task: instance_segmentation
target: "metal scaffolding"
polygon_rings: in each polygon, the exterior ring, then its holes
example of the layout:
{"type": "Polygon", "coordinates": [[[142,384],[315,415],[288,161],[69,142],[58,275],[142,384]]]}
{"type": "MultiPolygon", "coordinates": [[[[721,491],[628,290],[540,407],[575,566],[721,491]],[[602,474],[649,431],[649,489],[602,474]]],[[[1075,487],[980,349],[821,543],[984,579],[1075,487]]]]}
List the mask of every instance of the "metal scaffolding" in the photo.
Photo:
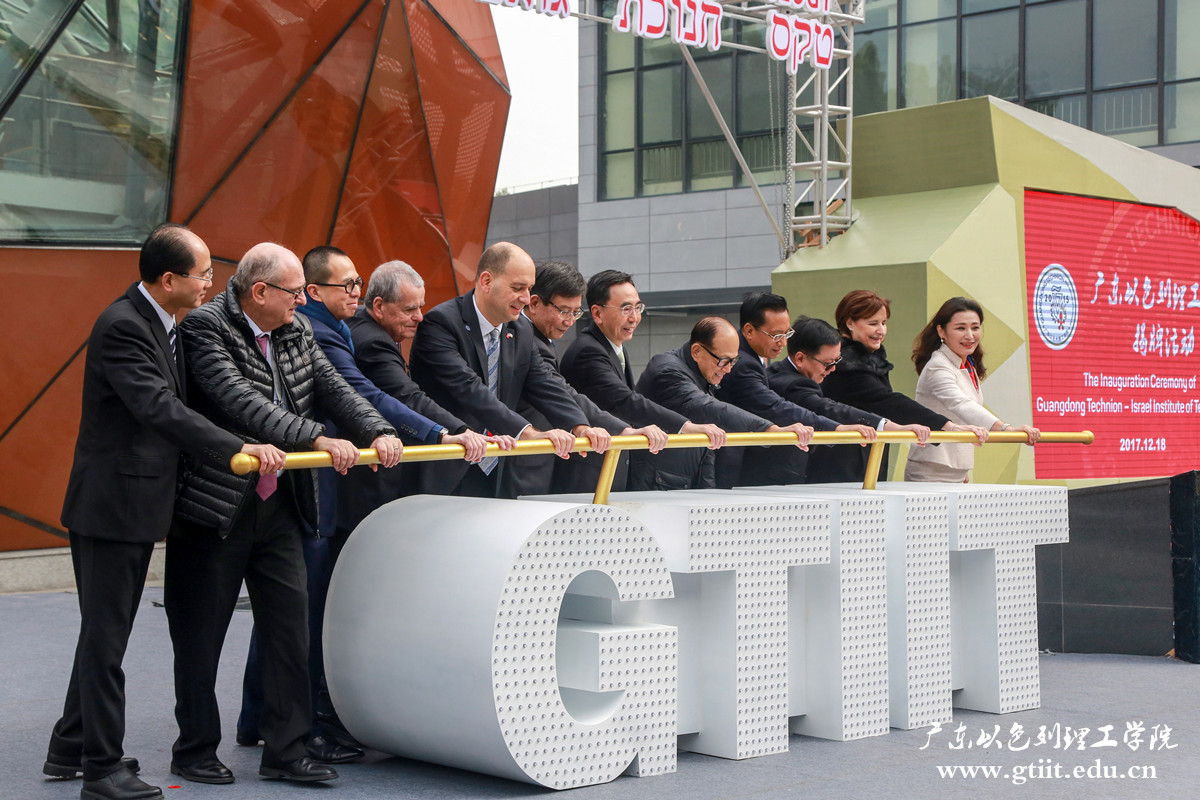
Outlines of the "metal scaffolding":
{"type": "MultiPolygon", "coordinates": [[[[835,37],[830,68],[815,68],[811,59],[801,60],[795,73],[788,70],[786,89],[790,110],[785,126],[791,134],[781,131],[782,164],[786,165],[781,209],[772,210],[694,60],[687,44],[679,44],[686,64],[709,106],[750,187],[755,194],[778,238],[783,259],[801,247],[824,247],[831,237],[846,230],[852,222],[852,162],[854,25],[862,22],[865,0],[828,0],[828,11],[811,11],[807,2],[753,2],[749,0],[719,1],[724,18],[766,25],[773,13],[817,21],[831,28],[835,37]]],[[[571,15],[611,26],[613,19],[598,14],[603,0],[579,0],[571,15]]],[[[762,47],[742,42],[722,42],[720,47],[768,55],[765,39],[762,47]]],[[[624,0],[635,8],[640,0],[624,0]]]]}

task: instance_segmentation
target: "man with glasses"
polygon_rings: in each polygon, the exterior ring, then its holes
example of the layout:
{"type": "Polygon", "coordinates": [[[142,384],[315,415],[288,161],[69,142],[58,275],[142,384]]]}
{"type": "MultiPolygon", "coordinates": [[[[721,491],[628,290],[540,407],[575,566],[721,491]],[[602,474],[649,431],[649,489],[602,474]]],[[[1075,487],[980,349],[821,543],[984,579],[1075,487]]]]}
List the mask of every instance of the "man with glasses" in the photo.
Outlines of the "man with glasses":
{"type": "MultiPolygon", "coordinates": [[[[615,270],[604,270],[592,276],[587,285],[587,302],[592,324],[580,331],[562,358],[561,373],[574,388],[604,410],[636,426],[654,426],[669,433],[694,433],[708,436],[713,448],[720,448],[725,442],[725,432],[717,425],[696,423],[644,396],[636,390],[632,367],[623,346],[631,340],[641,320],[645,307],[629,274],[615,270]]],[[[598,474],[598,464],[587,464],[592,474],[583,473],[579,480],[591,480],[593,488],[598,474]]],[[[612,491],[623,491],[628,480],[613,483],[612,491]]],[[[634,451],[629,461],[646,459],[634,451]]],[[[582,485],[573,490],[587,491],[582,485]]]]}
{"type": "Polygon", "coordinates": [[[154,228],[142,246],[139,259],[140,279],[102,312],[93,327],[86,352],[80,425],[62,516],[69,538],[81,617],[80,632],[62,717],[54,726],[43,773],[58,778],[84,777],[80,797],[119,800],[149,800],[162,797],[161,790],[138,779],[138,760],[124,757],[125,699],[122,664],[155,543],[167,537],[175,508],[175,490],[181,452],[210,461],[217,468],[228,468],[229,459],[239,451],[258,457],[264,470],[281,467],[284,453],[269,444],[244,444],[241,437],[220,428],[186,406],[186,371],[183,346],[177,335],[176,317],[200,305],[213,279],[210,252],[202,240],[183,226],[168,223],[154,228]]]}
{"type": "MultiPolygon", "coordinates": [[[[667,444],[667,434],[655,425],[634,429],[617,417],[603,410],[587,397],[577,393],[561,376],[555,345],[583,314],[582,304],[586,281],[573,265],[557,261],[541,261],[536,264],[536,276],[529,303],[522,315],[532,326],[538,352],[555,378],[562,384],[562,391],[569,394],[586,414],[590,424],[603,428],[611,434],[647,436],[654,453],[667,444]]],[[[518,468],[508,471],[505,477],[512,482],[512,496],[593,491],[597,483],[602,459],[595,456],[586,459],[583,454],[573,454],[569,461],[556,463],[552,456],[533,456],[522,459],[518,468]]],[[[539,428],[548,422],[529,403],[522,403],[516,411],[539,428]]],[[[628,458],[620,459],[614,483],[624,487],[628,458]]]]}
{"type": "MultiPolygon", "coordinates": [[[[231,784],[235,776],[215,755],[222,734],[214,686],[220,652],[243,579],[249,591],[255,619],[265,697],[258,732],[265,741],[259,775],[306,782],[337,778],[335,770],[314,760],[306,751],[312,720],[308,673],[308,603],[301,537],[317,529],[317,481],[313,470],[264,473],[256,480],[221,467],[197,464],[183,476],[176,507],[176,523],[167,544],[165,605],[175,653],[176,716],[181,733],[173,746],[171,772],[193,782],[231,784]]],[[[335,420],[340,431],[375,449],[385,468],[398,463],[402,447],[393,427],[337,373],[316,343],[308,320],[294,313],[305,301],[305,277],[299,258],[280,245],[265,243],[253,246],[241,260],[227,290],[189,315],[179,327],[187,349],[194,407],[222,427],[287,450],[329,452],[333,468],[344,474],[359,459],[356,444],[333,435],[317,416],[335,420]]]]}
{"type": "MultiPolygon", "coordinates": [[[[606,450],[611,436],[606,430],[590,426],[587,417],[573,398],[567,395],[537,352],[531,325],[518,323],[536,279],[536,268],[530,255],[512,243],[500,242],[486,249],[478,262],[474,290],[432,308],[418,328],[411,352],[413,376],[430,397],[476,430],[513,437],[518,440],[548,439],[561,459],[570,457],[576,436],[586,437],[597,452],[606,450]],[[524,402],[537,409],[547,419],[547,427],[537,427],[517,411],[524,402]]],[[[487,497],[512,497],[512,484],[504,481],[498,473],[522,467],[516,460],[491,457],[474,466],[432,461],[427,468],[460,495],[487,497]]]]}
{"type": "MultiPolygon", "coordinates": [[[[905,430],[914,432],[922,444],[927,440],[930,428],[920,425],[900,425],[877,415],[830,399],[823,395],[821,384],[841,360],[842,337],[834,327],[823,320],[800,316],[792,324],[793,334],[787,341],[788,357],[772,364],[767,371],[770,389],[785,400],[828,418],[850,426],[889,431],[905,430]]],[[[774,466],[778,483],[825,483],[823,461],[835,446],[816,446],[805,460],[788,453],[774,466]]]]}
{"type": "MultiPolygon", "coordinates": [[[[433,401],[413,379],[402,348],[413,339],[422,320],[425,301],[425,281],[410,264],[394,259],[379,266],[372,272],[363,303],[347,321],[352,339],[354,360],[366,380],[410,409],[434,421],[448,431],[439,443],[463,444],[467,461],[479,461],[489,441],[503,449],[510,449],[515,441],[510,437],[486,437],[470,430],[465,422],[433,401]]],[[[350,530],[379,506],[394,499],[415,494],[448,494],[452,487],[438,480],[424,463],[401,464],[393,469],[374,473],[362,470],[351,471],[343,480],[339,501],[339,523],[350,530]]]]}
{"type": "MultiPolygon", "coordinates": [[[[875,428],[864,425],[844,425],[785,399],[769,387],[767,376],[767,364],[779,355],[792,335],[786,299],[775,293],[753,292],[745,295],[739,314],[739,361],[722,382],[718,395],[721,399],[758,416],[782,425],[800,424],[812,430],[857,432],[869,440],[875,439],[875,428]]],[[[716,458],[716,477],[718,487],[769,485],[782,483],[778,468],[780,448],[725,448],[716,458]]],[[[807,454],[792,451],[787,454],[786,459],[802,462],[807,454]]]]}
{"type": "MultiPolygon", "coordinates": [[[[713,393],[740,360],[737,331],[730,322],[721,317],[709,316],[701,319],[694,326],[688,343],[675,350],[656,355],[650,361],[637,384],[638,391],[646,397],[692,420],[717,425],[726,431],[753,432],[762,431],[795,433],[797,447],[806,450],[813,430],[799,423],[781,426],[716,398],[713,393]]],[[[667,450],[650,458],[638,452],[631,461],[630,490],[706,488],[715,488],[714,454],[708,450],[689,448],[667,450]]]]}

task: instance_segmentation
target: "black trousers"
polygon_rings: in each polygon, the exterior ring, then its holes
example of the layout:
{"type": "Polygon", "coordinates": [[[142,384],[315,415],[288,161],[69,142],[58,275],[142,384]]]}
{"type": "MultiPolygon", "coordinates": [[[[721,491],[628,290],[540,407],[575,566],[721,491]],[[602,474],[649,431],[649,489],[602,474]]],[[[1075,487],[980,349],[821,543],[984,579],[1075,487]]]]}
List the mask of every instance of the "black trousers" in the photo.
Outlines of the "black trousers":
{"type": "MultiPolygon", "coordinates": [[[[333,709],[326,689],[323,654],[323,622],[327,596],[332,575],[338,557],[350,535],[350,531],[338,527],[333,537],[319,537],[309,534],[301,537],[306,570],[308,605],[310,703],[315,713],[331,713],[333,709]]],[[[242,705],[237,724],[237,732],[258,737],[263,705],[263,685],[258,652],[258,633],[256,628],[252,630],[243,679],[242,705]]],[[[323,735],[324,730],[314,721],[310,731],[310,736],[323,735]]]]}
{"type": "Polygon", "coordinates": [[[312,715],[309,697],[307,599],[305,569],[301,540],[302,525],[290,490],[291,481],[285,479],[265,502],[253,494],[225,539],[220,539],[214,530],[180,523],[168,538],[164,598],[175,658],[176,718],[181,732],[173,747],[173,762],[185,766],[215,755],[222,731],[214,686],[220,654],[243,579],[249,591],[257,631],[264,706],[258,729],[265,743],[263,761],[289,761],[305,755],[304,743],[312,715]]]}
{"type": "Polygon", "coordinates": [[[81,615],[80,632],[62,716],[53,728],[48,754],[63,760],[81,759],[84,780],[98,780],[120,769],[125,729],[125,677],[121,666],[142,593],[154,543],[130,543],[85,536],[70,531],[70,545],[81,615]]]}

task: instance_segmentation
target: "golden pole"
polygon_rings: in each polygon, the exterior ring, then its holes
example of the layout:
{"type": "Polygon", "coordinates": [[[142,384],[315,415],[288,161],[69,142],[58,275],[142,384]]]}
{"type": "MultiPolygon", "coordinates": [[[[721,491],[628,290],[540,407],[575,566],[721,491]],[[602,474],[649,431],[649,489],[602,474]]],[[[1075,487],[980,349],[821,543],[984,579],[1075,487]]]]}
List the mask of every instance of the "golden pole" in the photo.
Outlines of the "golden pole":
{"type": "MultiPolygon", "coordinates": [[[[619,452],[626,450],[648,449],[648,440],[643,436],[612,436],[610,450],[606,453],[593,503],[607,503],[619,452]]],[[[868,456],[868,471],[863,489],[874,489],[885,443],[898,442],[916,443],[916,435],[908,431],[879,432],[868,456]]],[[[466,451],[461,445],[407,446],[403,452],[402,463],[461,459],[466,451]]],[[[726,446],[795,445],[796,435],[790,432],[765,433],[735,432],[727,434],[726,446]]],[[[504,451],[494,444],[487,445],[486,455],[502,457],[554,453],[553,444],[547,440],[518,441],[512,450],[504,451]]],[[[306,469],[332,466],[331,456],[326,451],[287,453],[283,469],[306,469]]],[[[1091,444],[1095,439],[1091,431],[1075,432],[1042,432],[1039,444],[1062,443],[1091,444]]],[[[816,432],[809,444],[866,444],[867,440],[857,433],[835,432],[816,432]]],[[[708,436],[701,434],[675,434],[668,437],[667,449],[710,446],[708,436]]],[[[230,464],[233,473],[244,475],[260,468],[256,457],[240,453],[232,457],[230,464]]],[[[975,443],[977,439],[972,433],[940,432],[930,434],[929,442],[975,443]]],[[[1019,431],[991,432],[986,444],[1025,443],[1027,435],[1019,431]]],[[[375,449],[360,449],[358,465],[380,463],[375,449]]],[[[587,439],[580,437],[575,440],[574,452],[593,452],[587,439]]]]}
{"type": "Polygon", "coordinates": [[[611,447],[605,454],[595,492],[592,500],[593,504],[607,504],[612,484],[622,450],[617,447],[611,447]]]}
{"type": "Polygon", "coordinates": [[[872,490],[876,488],[877,480],[886,446],[885,442],[875,441],[870,448],[863,483],[863,490],[872,490]]]}

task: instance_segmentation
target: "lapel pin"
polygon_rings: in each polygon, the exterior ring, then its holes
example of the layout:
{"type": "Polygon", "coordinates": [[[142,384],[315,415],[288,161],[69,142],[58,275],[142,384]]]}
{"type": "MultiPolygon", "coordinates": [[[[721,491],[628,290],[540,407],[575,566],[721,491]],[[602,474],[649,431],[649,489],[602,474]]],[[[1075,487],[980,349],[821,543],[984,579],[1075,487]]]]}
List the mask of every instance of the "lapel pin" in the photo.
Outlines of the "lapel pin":
{"type": "Polygon", "coordinates": [[[513,334],[510,332],[506,333],[506,339],[511,339],[513,338],[513,334]]]}

